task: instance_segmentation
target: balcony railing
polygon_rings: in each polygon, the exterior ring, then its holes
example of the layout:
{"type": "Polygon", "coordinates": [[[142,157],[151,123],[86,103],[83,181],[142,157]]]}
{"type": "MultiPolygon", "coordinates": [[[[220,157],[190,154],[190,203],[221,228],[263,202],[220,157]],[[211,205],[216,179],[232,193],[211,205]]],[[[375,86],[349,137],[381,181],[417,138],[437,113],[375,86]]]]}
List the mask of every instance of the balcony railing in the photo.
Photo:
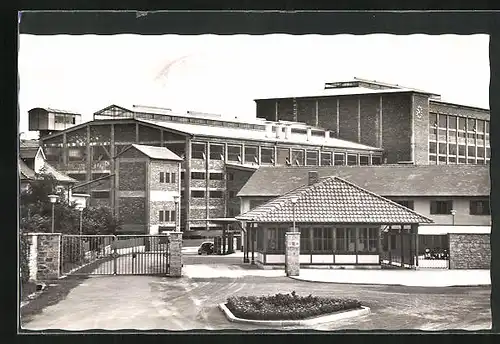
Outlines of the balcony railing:
{"type": "MultiPolygon", "coordinates": [[[[65,165],[61,162],[57,163],[48,161],[57,169],[61,171],[86,171],[87,167],[87,162],[83,161],[70,161],[65,165]]],[[[104,171],[110,169],[110,161],[104,160],[106,161],[92,162],[92,171],[104,171]]]]}

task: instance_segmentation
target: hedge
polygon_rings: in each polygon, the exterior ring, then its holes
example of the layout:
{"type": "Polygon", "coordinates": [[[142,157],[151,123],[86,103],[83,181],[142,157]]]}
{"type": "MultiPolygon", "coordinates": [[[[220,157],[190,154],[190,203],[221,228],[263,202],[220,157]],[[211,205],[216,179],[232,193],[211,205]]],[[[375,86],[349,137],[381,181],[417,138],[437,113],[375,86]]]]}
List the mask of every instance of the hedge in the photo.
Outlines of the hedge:
{"type": "Polygon", "coordinates": [[[226,305],[229,310],[237,317],[245,319],[258,320],[297,320],[353,309],[361,308],[361,304],[358,300],[323,297],[309,295],[305,297],[299,296],[294,291],[289,294],[283,294],[279,293],[273,296],[263,296],[259,297],[251,296],[228,297],[226,305]]]}

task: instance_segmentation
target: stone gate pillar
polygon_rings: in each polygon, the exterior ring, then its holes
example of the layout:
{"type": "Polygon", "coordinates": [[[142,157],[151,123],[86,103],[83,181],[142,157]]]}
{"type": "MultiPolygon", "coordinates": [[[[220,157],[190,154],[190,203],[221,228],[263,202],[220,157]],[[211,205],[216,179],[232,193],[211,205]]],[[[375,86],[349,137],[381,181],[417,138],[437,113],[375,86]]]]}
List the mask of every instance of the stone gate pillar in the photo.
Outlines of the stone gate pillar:
{"type": "Polygon", "coordinates": [[[169,245],[168,251],[169,257],[169,276],[174,277],[182,277],[182,232],[169,232],[169,241],[168,245],[169,245]]]}
{"type": "Polygon", "coordinates": [[[28,256],[29,272],[29,279],[32,281],[41,281],[45,280],[58,279],[60,275],[61,245],[61,234],[57,233],[29,233],[27,235],[29,242],[28,256]]]}
{"type": "Polygon", "coordinates": [[[287,276],[298,276],[300,272],[300,232],[287,232],[285,235],[285,271],[287,276]]]}

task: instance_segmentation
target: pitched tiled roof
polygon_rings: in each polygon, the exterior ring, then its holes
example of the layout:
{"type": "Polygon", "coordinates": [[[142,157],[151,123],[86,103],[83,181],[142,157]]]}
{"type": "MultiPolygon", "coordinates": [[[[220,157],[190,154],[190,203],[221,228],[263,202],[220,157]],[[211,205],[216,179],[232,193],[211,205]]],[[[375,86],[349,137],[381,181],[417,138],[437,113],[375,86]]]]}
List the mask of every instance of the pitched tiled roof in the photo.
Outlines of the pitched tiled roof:
{"type": "Polygon", "coordinates": [[[39,147],[20,147],[19,151],[21,159],[34,159],[39,149],[39,147]]]}
{"type": "Polygon", "coordinates": [[[36,175],[34,171],[27,166],[25,162],[21,159],[19,157],[18,161],[19,167],[19,174],[20,180],[32,180],[36,179],[36,175]]]}
{"type": "Polygon", "coordinates": [[[314,184],[300,187],[280,197],[276,198],[237,217],[238,220],[260,222],[281,223],[292,222],[293,210],[292,197],[299,197],[295,206],[295,221],[299,223],[334,223],[357,224],[366,223],[389,224],[403,224],[432,223],[432,220],[396,203],[375,194],[337,177],[327,177],[314,184]]]}
{"type": "Polygon", "coordinates": [[[133,147],[137,149],[152,159],[182,161],[182,158],[181,158],[167,148],[163,147],[151,146],[135,144],[132,144],[132,148],[133,147]]]}
{"type": "Polygon", "coordinates": [[[380,165],[378,166],[337,166],[281,167],[261,166],[251,177],[237,195],[242,197],[261,196],[280,196],[293,189],[307,183],[308,177],[308,171],[317,171],[320,177],[329,176],[337,176],[384,197],[413,196],[489,196],[490,190],[489,165],[380,165]]]}
{"type": "Polygon", "coordinates": [[[41,168],[40,173],[45,173],[50,175],[56,179],[57,181],[65,183],[76,183],[77,181],[78,180],[72,178],[65,174],[57,170],[52,166],[49,164],[45,162],[44,166],[41,168]]]}

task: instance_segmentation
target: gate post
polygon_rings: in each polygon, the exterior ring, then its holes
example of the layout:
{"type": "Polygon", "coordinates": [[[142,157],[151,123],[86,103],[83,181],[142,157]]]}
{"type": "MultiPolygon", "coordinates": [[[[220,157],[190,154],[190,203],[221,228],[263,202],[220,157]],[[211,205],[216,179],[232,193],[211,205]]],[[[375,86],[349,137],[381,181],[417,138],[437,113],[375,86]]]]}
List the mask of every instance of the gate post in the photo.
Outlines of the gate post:
{"type": "Polygon", "coordinates": [[[182,277],[182,232],[176,232],[169,232],[168,253],[169,275],[172,277],[182,277]]]}

